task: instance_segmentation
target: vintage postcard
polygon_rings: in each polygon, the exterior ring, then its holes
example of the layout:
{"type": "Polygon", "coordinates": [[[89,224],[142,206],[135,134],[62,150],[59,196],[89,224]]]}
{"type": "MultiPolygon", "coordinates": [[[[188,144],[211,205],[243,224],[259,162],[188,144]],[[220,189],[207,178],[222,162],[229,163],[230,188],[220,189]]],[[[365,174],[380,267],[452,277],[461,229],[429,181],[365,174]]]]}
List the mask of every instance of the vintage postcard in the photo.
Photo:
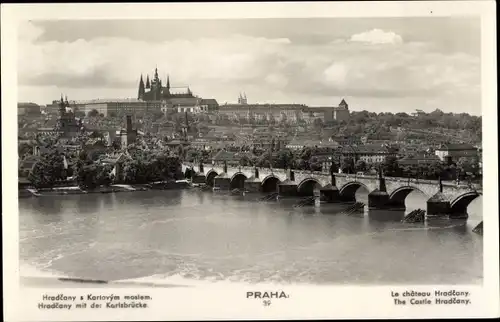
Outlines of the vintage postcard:
{"type": "Polygon", "coordinates": [[[4,300],[7,321],[280,319],[499,317],[498,178],[495,5],[492,1],[428,2],[339,2],[2,5],[2,149],[4,300]]]}

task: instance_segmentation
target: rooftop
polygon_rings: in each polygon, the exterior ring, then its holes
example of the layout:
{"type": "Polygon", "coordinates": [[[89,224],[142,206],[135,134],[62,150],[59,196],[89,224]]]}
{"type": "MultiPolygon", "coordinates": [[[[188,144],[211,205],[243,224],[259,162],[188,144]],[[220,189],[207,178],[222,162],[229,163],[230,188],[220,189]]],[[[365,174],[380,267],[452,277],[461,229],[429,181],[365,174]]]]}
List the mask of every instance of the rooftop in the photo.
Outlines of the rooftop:
{"type": "Polygon", "coordinates": [[[445,144],[440,147],[435,150],[438,150],[477,150],[477,148],[470,144],[445,144]]]}

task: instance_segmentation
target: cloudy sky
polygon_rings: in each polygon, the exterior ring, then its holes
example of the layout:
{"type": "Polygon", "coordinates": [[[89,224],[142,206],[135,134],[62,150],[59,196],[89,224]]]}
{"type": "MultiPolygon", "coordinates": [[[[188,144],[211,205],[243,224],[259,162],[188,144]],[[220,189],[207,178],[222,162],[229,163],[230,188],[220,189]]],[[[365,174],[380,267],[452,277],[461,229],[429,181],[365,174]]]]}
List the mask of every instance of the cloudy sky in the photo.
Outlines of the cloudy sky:
{"type": "Polygon", "coordinates": [[[163,80],[169,73],[172,86],[190,86],[192,91],[201,97],[215,98],[222,104],[236,101],[240,92],[246,92],[249,102],[303,103],[314,106],[337,105],[342,98],[346,99],[352,110],[386,111],[390,112],[440,109],[447,111],[480,114],[480,20],[475,18],[312,18],[306,19],[172,20],[80,20],[34,21],[23,23],[19,28],[18,59],[19,100],[46,104],[64,93],[71,99],[116,98],[136,97],[140,74],[152,74],[156,65],[163,80]]]}

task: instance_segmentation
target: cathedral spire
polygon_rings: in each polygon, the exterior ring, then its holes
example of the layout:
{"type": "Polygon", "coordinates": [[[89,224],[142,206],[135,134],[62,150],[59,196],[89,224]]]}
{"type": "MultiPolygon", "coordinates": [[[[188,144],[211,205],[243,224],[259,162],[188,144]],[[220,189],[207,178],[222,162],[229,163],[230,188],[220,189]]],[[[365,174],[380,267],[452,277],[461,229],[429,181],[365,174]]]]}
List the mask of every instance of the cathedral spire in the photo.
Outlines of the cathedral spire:
{"type": "Polygon", "coordinates": [[[146,89],[150,89],[151,85],[150,84],[149,75],[147,75],[146,84],[146,89]]]}
{"type": "Polygon", "coordinates": [[[138,95],[138,99],[142,99],[144,98],[145,90],[145,85],[144,83],[142,73],[141,75],[139,84],[138,95]]]}
{"type": "Polygon", "coordinates": [[[167,75],[167,82],[166,87],[168,91],[170,88],[170,84],[169,75],[167,75]]]}

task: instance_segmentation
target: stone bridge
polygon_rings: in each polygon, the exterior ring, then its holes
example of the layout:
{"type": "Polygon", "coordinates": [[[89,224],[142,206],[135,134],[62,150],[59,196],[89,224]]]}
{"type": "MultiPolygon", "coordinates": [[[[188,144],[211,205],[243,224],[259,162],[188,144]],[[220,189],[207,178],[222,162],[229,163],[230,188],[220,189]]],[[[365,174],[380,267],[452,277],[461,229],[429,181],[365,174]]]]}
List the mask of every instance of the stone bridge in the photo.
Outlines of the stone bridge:
{"type": "Polygon", "coordinates": [[[373,209],[405,209],[405,199],[410,192],[417,190],[424,194],[428,199],[427,204],[427,216],[446,214],[453,216],[466,216],[467,206],[483,193],[480,187],[452,182],[442,182],[435,180],[422,180],[410,178],[379,177],[366,175],[342,174],[333,173],[278,169],[247,167],[227,167],[223,165],[201,164],[183,164],[182,169],[186,176],[190,176],[194,183],[206,184],[222,190],[239,189],[254,192],[277,193],[281,196],[310,196],[319,195],[325,202],[356,202],[355,194],[360,187],[364,187],[368,192],[368,208],[373,209]]]}

